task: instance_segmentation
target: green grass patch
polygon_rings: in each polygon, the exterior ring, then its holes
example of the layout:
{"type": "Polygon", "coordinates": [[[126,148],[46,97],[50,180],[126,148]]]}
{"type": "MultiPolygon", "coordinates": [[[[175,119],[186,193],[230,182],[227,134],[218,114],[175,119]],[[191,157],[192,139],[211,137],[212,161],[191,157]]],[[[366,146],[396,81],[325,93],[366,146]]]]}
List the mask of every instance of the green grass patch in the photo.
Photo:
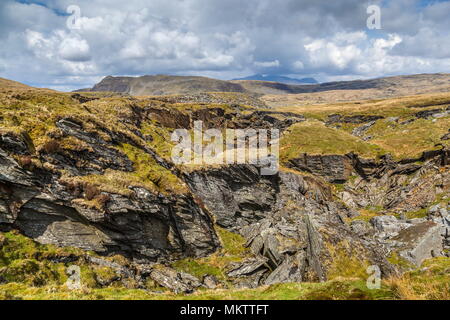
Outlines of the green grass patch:
{"type": "Polygon", "coordinates": [[[280,140],[280,157],[283,162],[300,157],[303,153],[314,154],[334,154],[343,155],[352,152],[359,154],[360,156],[374,158],[384,153],[381,147],[363,141],[342,130],[326,127],[323,123],[316,121],[308,121],[296,124],[290,127],[280,140]]]}
{"type": "Polygon", "coordinates": [[[207,274],[216,276],[219,279],[226,282],[227,278],[226,273],[228,265],[233,262],[238,262],[250,256],[250,250],[244,246],[246,241],[243,237],[238,234],[229,231],[220,227],[216,226],[216,231],[222,243],[222,248],[208,257],[196,259],[189,258],[177,261],[171,265],[174,269],[192,274],[196,276],[200,279],[207,274]]]}

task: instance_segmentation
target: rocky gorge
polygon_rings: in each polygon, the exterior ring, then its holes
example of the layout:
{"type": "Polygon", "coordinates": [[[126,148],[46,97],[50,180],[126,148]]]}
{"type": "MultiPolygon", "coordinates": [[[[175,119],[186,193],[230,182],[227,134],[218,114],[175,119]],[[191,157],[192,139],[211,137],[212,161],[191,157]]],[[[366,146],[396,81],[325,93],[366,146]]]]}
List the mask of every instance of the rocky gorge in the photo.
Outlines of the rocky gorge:
{"type": "MultiPolygon", "coordinates": [[[[192,129],[193,121],[202,120],[209,128],[278,128],[288,137],[292,128],[311,122],[307,115],[238,104],[180,103],[161,98],[103,97],[90,94],[68,94],[28,91],[16,92],[4,91],[2,97],[0,144],[0,230],[6,233],[15,230],[41,244],[77,248],[93,254],[80,254],[54,258],[65,263],[81,261],[85,264],[106,267],[113,273],[106,281],[97,276],[97,285],[106,286],[118,281],[129,287],[146,289],[148,281],[177,293],[189,293],[201,288],[255,288],[281,283],[324,282],[340,277],[368,278],[368,266],[377,266],[383,278],[395,277],[420,266],[427,258],[449,257],[450,241],[449,174],[448,170],[450,151],[444,141],[415,157],[393,158],[389,153],[371,157],[354,150],[348,153],[304,152],[288,158],[283,156],[283,143],[280,171],[272,176],[260,176],[257,165],[239,164],[188,168],[172,164],[170,157],[170,132],[177,128],[192,129]],[[189,267],[177,268],[181,260],[206,266],[205,259],[216,255],[227,263],[220,263],[220,276],[211,272],[190,272],[189,267]],[[240,238],[239,249],[244,253],[237,258],[224,259],[224,236],[240,238]],[[122,257],[121,263],[110,259],[117,256],[122,257]]],[[[386,119],[366,114],[355,126],[370,122],[381,123],[386,119]]],[[[7,283],[11,265],[4,265],[0,270],[0,282],[7,283]]],[[[342,120],[342,116],[333,116],[334,123],[323,121],[324,130],[342,120]]],[[[367,143],[362,139],[346,134],[352,142],[367,143]]],[[[440,120],[449,125],[448,116],[440,120]]]]}

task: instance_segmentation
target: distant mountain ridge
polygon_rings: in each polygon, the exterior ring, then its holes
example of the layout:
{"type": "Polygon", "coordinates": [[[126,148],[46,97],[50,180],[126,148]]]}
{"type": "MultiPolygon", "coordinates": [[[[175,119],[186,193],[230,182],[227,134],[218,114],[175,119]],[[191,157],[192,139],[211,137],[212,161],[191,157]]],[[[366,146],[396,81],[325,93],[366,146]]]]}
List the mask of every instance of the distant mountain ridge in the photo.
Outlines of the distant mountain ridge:
{"type": "Polygon", "coordinates": [[[234,79],[232,80],[248,80],[265,81],[282,83],[289,84],[317,84],[318,82],[316,79],[312,78],[303,78],[299,79],[293,78],[277,75],[270,75],[257,74],[246,77],[234,79]]]}
{"type": "MultiPolygon", "coordinates": [[[[121,77],[107,76],[92,88],[77,91],[110,92],[128,94],[132,96],[194,94],[209,92],[235,92],[257,97],[270,95],[274,96],[329,93],[335,92],[345,96],[352,92],[355,97],[359,96],[363,99],[368,99],[401,96],[424,93],[441,92],[450,91],[450,74],[439,73],[435,74],[423,74],[387,77],[374,79],[332,82],[316,84],[289,84],[269,81],[251,80],[235,80],[227,81],[198,76],[151,75],[138,77],[121,77]]],[[[344,97],[338,100],[355,100],[355,98],[348,99],[344,97]]]]}
{"type": "Polygon", "coordinates": [[[195,76],[182,76],[160,75],[148,75],[139,77],[118,77],[108,76],[102,80],[88,91],[105,91],[125,93],[136,96],[143,95],[161,95],[188,94],[208,92],[247,92],[241,85],[227,81],[195,76]]]}

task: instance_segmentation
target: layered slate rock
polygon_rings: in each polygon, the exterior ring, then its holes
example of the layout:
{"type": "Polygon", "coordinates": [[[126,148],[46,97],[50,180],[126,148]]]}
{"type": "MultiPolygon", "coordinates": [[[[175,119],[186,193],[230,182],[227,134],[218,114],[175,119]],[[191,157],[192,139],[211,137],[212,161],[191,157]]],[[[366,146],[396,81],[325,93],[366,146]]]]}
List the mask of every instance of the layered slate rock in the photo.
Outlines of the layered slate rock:
{"type": "Polygon", "coordinates": [[[302,171],[306,171],[322,177],[333,183],[341,183],[346,181],[354,171],[353,162],[351,155],[313,155],[305,154],[301,157],[290,160],[288,166],[302,171]]]}
{"type": "Polygon", "coordinates": [[[383,157],[380,161],[366,160],[354,157],[352,162],[354,179],[346,183],[345,190],[338,194],[345,204],[354,208],[364,208],[370,206],[377,206],[387,210],[399,212],[408,212],[420,210],[432,204],[438,194],[444,194],[450,192],[450,173],[445,168],[450,158],[448,148],[425,153],[419,159],[407,159],[397,162],[388,157],[383,157]]]}
{"type": "MultiPolygon", "coordinates": [[[[285,128],[305,118],[299,115],[268,110],[252,110],[244,113],[241,106],[202,108],[186,111],[154,103],[145,108],[133,110],[127,115],[118,115],[120,122],[130,127],[130,131],[117,130],[67,116],[59,118],[46,139],[74,138],[79,144],[78,149],[34,150],[25,134],[5,133],[0,138],[0,226],[18,229],[24,234],[42,243],[77,247],[107,255],[122,254],[140,265],[127,277],[150,278],[158,284],[177,292],[189,293],[202,286],[211,288],[221,285],[208,274],[203,280],[156,263],[165,264],[188,257],[205,257],[221,247],[215,232],[214,224],[245,237],[251,257],[228,266],[227,275],[237,287],[254,287],[286,282],[325,281],[331,277],[336,264],[356,263],[361,271],[367,264],[380,266],[383,276],[395,274],[398,270],[385,259],[394,252],[417,266],[426,258],[441,255],[449,245],[449,218],[442,208],[435,210],[431,218],[418,220],[398,219],[392,216],[380,216],[370,221],[350,221],[358,215],[357,209],[376,206],[399,213],[423,209],[448,189],[449,174],[443,168],[448,162],[449,151],[445,149],[425,153],[421,158],[395,161],[387,155],[378,159],[364,159],[354,154],[338,155],[304,155],[290,162],[290,168],[271,176],[262,176],[259,167],[250,165],[230,165],[183,172],[138,139],[153,139],[138,130],[144,118],[167,129],[183,128],[191,129],[194,121],[202,120],[205,128],[285,128]],[[101,207],[87,206],[61,176],[63,172],[71,176],[82,177],[93,174],[100,175],[111,169],[123,173],[134,173],[134,163],[118,146],[128,144],[152,158],[156,164],[190,187],[183,194],[163,193],[137,185],[127,185],[125,194],[102,190],[99,195],[103,200],[101,207]],[[18,160],[31,154],[46,164],[30,171],[18,160]],[[345,183],[344,190],[334,197],[329,183],[345,183]],[[307,171],[308,175],[294,172],[307,171]]],[[[371,117],[337,119],[335,123],[342,122],[363,124],[355,134],[364,136],[364,130],[377,119],[371,117]]],[[[127,271],[110,265],[120,275],[127,271]]]]}
{"type": "Polygon", "coordinates": [[[247,245],[256,258],[241,262],[230,270],[228,276],[235,279],[236,285],[254,287],[258,285],[297,281],[325,281],[333,261],[333,247],[351,243],[352,250],[356,250],[360,259],[379,265],[385,275],[395,273],[396,269],[385,260],[385,254],[376,242],[360,238],[344,221],[345,217],[352,216],[352,211],[333,201],[329,188],[319,180],[289,172],[281,172],[273,176],[259,176],[257,167],[248,165],[237,165],[224,168],[190,172],[186,178],[193,191],[201,200],[207,210],[213,215],[218,224],[243,235],[247,240],[247,245]]]}
{"type": "Polygon", "coordinates": [[[180,194],[176,196],[157,194],[143,188],[131,189],[133,196],[129,197],[108,192],[102,192],[105,202],[103,209],[87,207],[76,201],[76,195],[65,185],[60,183],[57,172],[46,170],[27,171],[20,167],[16,161],[0,148],[0,223],[18,229],[28,236],[44,244],[54,244],[60,246],[73,246],[106,254],[122,254],[138,262],[145,262],[171,260],[188,256],[193,257],[203,256],[213,252],[219,247],[219,242],[213,228],[209,215],[196,204],[192,196],[180,194]]]}
{"type": "Polygon", "coordinates": [[[165,267],[155,268],[150,271],[150,278],[152,279],[161,286],[167,288],[171,290],[175,293],[192,293],[196,289],[203,285],[202,284],[199,279],[187,273],[182,272],[178,272],[173,269],[165,267]]]}

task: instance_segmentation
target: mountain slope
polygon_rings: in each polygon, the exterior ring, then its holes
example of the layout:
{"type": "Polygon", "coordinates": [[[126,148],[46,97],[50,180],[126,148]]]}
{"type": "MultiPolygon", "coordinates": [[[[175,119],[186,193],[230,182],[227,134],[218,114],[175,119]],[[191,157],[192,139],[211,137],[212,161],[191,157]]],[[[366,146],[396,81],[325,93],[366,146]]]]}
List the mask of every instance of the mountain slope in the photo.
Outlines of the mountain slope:
{"type": "Polygon", "coordinates": [[[26,85],[15,81],[2,78],[0,78],[0,88],[20,89],[27,89],[27,88],[31,89],[32,87],[26,85]]]}
{"type": "Polygon", "coordinates": [[[213,92],[245,92],[241,85],[230,82],[203,77],[180,76],[154,75],[156,76],[128,77],[113,77],[109,76],[105,78],[99,83],[94,86],[90,91],[106,91],[126,93],[136,96],[145,95],[159,95],[182,94],[192,93],[213,92]]]}
{"type": "Polygon", "coordinates": [[[376,79],[334,82],[304,85],[296,85],[277,82],[249,80],[239,80],[227,81],[201,77],[170,76],[164,75],[133,77],[115,77],[109,76],[105,78],[91,89],[83,91],[105,92],[105,91],[129,94],[133,96],[152,95],[195,94],[207,92],[235,92],[262,97],[270,105],[278,106],[283,105],[294,105],[305,102],[309,103],[358,100],[365,99],[378,99],[426,93],[445,92],[450,91],[450,74],[419,74],[415,75],[389,77],[376,79]]]}

